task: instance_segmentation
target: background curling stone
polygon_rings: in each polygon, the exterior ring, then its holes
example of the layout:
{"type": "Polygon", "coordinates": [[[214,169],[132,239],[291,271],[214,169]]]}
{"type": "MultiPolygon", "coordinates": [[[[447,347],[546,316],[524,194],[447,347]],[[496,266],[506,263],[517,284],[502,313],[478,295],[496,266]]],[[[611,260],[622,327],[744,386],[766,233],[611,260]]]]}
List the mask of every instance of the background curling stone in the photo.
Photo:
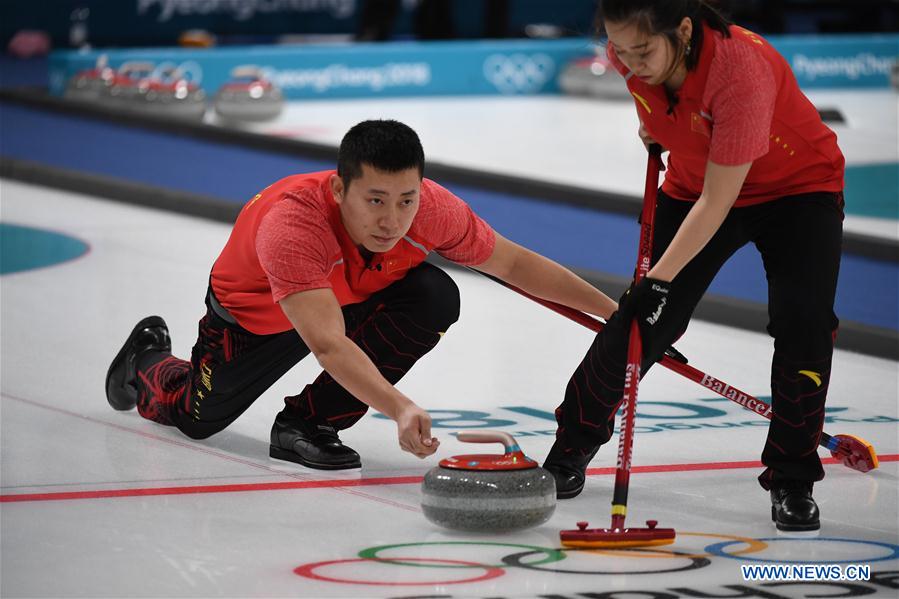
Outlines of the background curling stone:
{"type": "Polygon", "coordinates": [[[97,59],[95,68],[79,71],[70,78],[63,94],[66,98],[83,101],[99,101],[104,94],[108,95],[108,90],[114,83],[116,73],[108,64],[107,55],[101,54],[97,59]]]}
{"type": "Polygon", "coordinates": [[[571,95],[591,96],[614,100],[632,99],[625,80],[615,69],[603,50],[599,48],[594,56],[572,59],[562,70],[558,77],[558,83],[561,90],[565,93],[571,95]]]}
{"type": "Polygon", "coordinates": [[[513,437],[507,433],[495,431],[468,431],[457,434],[460,441],[477,443],[498,442],[505,446],[504,455],[494,454],[460,455],[445,459],[427,473],[422,484],[422,506],[425,517],[433,523],[451,529],[488,532],[510,531],[535,526],[547,521],[555,511],[556,497],[555,483],[551,474],[522,453],[513,437]]]}
{"type": "Polygon", "coordinates": [[[225,121],[243,121],[256,122],[272,120],[280,115],[284,107],[285,100],[282,91],[264,76],[262,69],[254,65],[243,65],[232,69],[231,79],[222,86],[215,96],[213,106],[218,117],[225,121]]]}
{"type": "Polygon", "coordinates": [[[133,111],[137,107],[144,104],[142,97],[148,90],[148,82],[155,68],[154,63],[142,61],[129,61],[122,64],[114,73],[110,84],[101,88],[98,100],[106,106],[116,109],[133,111]]]}
{"type": "Polygon", "coordinates": [[[140,97],[143,102],[133,107],[144,113],[157,114],[179,119],[202,120],[207,108],[205,91],[192,81],[189,75],[173,65],[164,64],[155,68],[150,79],[145,82],[146,90],[140,97]]]}

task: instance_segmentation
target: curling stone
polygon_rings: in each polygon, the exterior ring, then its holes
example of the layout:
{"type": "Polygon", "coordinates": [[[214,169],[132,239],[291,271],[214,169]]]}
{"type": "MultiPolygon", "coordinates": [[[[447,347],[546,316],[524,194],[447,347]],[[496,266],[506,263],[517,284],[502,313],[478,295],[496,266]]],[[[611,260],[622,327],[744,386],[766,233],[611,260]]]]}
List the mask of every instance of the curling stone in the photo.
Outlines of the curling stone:
{"type": "Polygon", "coordinates": [[[123,110],[145,114],[152,114],[180,119],[200,120],[206,112],[205,92],[179,69],[171,65],[164,64],[157,67],[151,62],[127,62],[120,67],[107,91],[101,98],[108,106],[123,110]]]}
{"type": "Polygon", "coordinates": [[[225,121],[248,121],[255,122],[272,120],[280,115],[284,106],[284,100],[283,93],[266,78],[259,67],[252,65],[243,65],[232,70],[231,79],[222,86],[215,96],[213,104],[216,114],[225,121]]]}
{"type": "Polygon", "coordinates": [[[155,69],[152,77],[146,84],[146,90],[142,97],[142,102],[134,107],[142,112],[168,116],[179,119],[198,120],[202,119],[207,109],[205,92],[183,72],[173,65],[163,65],[155,69]]]}
{"type": "Polygon", "coordinates": [[[128,61],[122,64],[114,73],[109,85],[102,88],[99,99],[106,106],[121,110],[131,110],[142,102],[140,96],[146,93],[148,87],[147,83],[154,69],[154,65],[149,62],[128,61]]]}
{"type": "Polygon", "coordinates": [[[595,56],[574,59],[565,66],[559,76],[559,87],[565,94],[598,97],[610,99],[623,99],[631,97],[624,79],[615,69],[603,51],[599,50],[595,56]]]}
{"type": "Polygon", "coordinates": [[[94,68],[79,71],[69,79],[63,95],[67,98],[84,101],[96,101],[108,93],[109,88],[113,85],[115,77],[115,71],[108,66],[108,57],[104,54],[98,57],[94,68]]]}
{"type": "Polygon", "coordinates": [[[538,525],[548,520],[555,510],[556,498],[555,481],[551,474],[523,454],[513,437],[507,433],[495,431],[468,431],[457,434],[460,441],[478,443],[498,442],[504,444],[505,454],[482,454],[454,456],[443,460],[425,475],[422,485],[422,506],[425,517],[435,524],[452,529],[471,531],[496,532],[516,530],[538,525]]]}

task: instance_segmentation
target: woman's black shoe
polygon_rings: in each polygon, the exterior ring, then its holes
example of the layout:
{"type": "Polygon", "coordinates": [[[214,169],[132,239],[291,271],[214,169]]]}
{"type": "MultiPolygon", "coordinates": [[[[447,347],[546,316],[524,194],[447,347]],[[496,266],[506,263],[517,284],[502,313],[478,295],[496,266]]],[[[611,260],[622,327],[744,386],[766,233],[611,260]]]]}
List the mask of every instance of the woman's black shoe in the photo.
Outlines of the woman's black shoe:
{"type": "Polygon", "coordinates": [[[581,449],[563,448],[557,439],[553,445],[542,467],[550,472],[555,479],[557,499],[566,499],[576,497],[584,489],[586,469],[589,463],[598,451],[599,445],[592,449],[581,449]]]}
{"type": "Polygon", "coordinates": [[[817,505],[812,496],[812,483],[797,481],[785,481],[771,486],[770,493],[772,504],[771,514],[777,529],[783,531],[811,531],[820,529],[819,510],[817,505]]]}

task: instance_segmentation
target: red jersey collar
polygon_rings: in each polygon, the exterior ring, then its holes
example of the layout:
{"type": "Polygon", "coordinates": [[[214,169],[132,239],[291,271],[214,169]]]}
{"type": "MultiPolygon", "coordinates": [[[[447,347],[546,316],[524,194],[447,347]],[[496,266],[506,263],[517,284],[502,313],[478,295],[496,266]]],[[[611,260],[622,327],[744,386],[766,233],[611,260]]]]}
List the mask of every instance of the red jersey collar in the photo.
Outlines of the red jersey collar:
{"type": "Polygon", "coordinates": [[[717,44],[721,34],[703,22],[703,40],[698,63],[694,69],[689,71],[681,87],[674,92],[682,99],[687,98],[701,101],[706,86],[706,82],[717,44]]]}
{"type": "MultiPolygon", "coordinates": [[[[712,60],[715,54],[716,47],[721,34],[704,23],[703,28],[703,41],[699,61],[695,68],[687,72],[684,82],[679,89],[674,92],[681,99],[686,98],[697,99],[701,101],[712,60]]],[[[645,91],[653,94],[667,103],[667,96],[664,84],[658,85],[647,85],[641,81],[636,80],[645,91]]],[[[627,82],[633,77],[633,71],[627,69],[618,57],[613,48],[610,44],[607,48],[607,55],[613,64],[620,65],[625,72],[623,76],[627,82]]]]}
{"type": "MultiPolygon", "coordinates": [[[[335,233],[338,238],[338,242],[344,255],[344,260],[350,260],[356,263],[365,265],[365,261],[359,250],[358,244],[352,239],[342,220],[339,204],[335,200],[330,183],[330,177],[327,177],[323,184],[323,191],[330,208],[330,218],[332,227],[335,233]]],[[[332,174],[336,174],[335,170],[332,174]]]]}

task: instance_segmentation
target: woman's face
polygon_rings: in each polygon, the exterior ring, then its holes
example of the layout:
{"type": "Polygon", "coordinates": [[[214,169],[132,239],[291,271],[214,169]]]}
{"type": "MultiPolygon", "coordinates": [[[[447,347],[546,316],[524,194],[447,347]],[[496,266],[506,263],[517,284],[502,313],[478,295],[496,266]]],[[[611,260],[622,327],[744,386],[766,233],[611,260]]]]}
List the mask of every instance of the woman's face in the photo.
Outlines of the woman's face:
{"type": "MultiPolygon", "coordinates": [[[[675,72],[672,64],[678,57],[678,53],[665,35],[644,33],[634,22],[624,23],[608,21],[605,25],[609,45],[613,47],[616,55],[634,75],[649,85],[661,85],[675,72]]],[[[685,32],[683,22],[678,32],[679,37],[685,35],[688,40],[691,33],[685,32]]]]}

